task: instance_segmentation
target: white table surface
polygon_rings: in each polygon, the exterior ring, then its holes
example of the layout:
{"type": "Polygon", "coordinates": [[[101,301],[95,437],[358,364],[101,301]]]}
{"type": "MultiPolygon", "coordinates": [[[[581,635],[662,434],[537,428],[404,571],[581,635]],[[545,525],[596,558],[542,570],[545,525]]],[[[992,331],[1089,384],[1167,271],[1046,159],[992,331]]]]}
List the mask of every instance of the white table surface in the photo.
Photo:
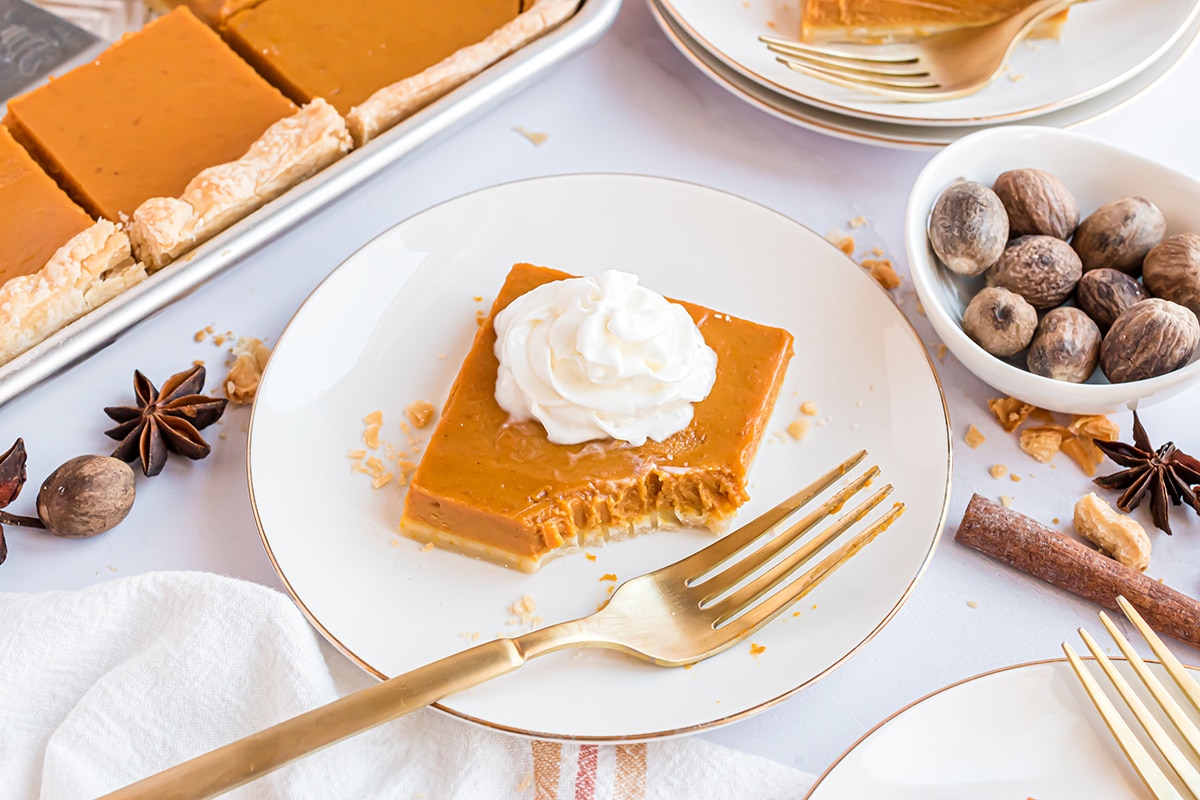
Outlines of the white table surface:
{"type": "MultiPolygon", "coordinates": [[[[871,224],[855,231],[861,247],[882,246],[904,272],[902,217],[909,186],[932,153],[883,149],[837,140],[783,123],[743,104],[693,69],[662,36],[641,0],[627,0],[614,27],[602,41],[535,85],[454,135],[393,166],[212,283],[148,321],[96,356],[0,410],[0,446],[24,436],[29,453],[30,487],[10,511],[28,511],[41,478],[72,455],[111,450],[103,406],[130,403],[135,367],[158,381],[202,358],[216,381],[224,374],[224,349],[192,338],[205,326],[273,342],[307,294],[348,255],[384,229],[435,203],[478,188],[537,175],[599,171],[654,174],[706,184],[772,206],[822,234],[864,215],[871,224]],[[539,148],[512,130],[515,125],[550,135],[539,148]]],[[[1097,628],[1094,606],[996,564],[954,543],[953,533],[972,492],[1013,496],[1016,508],[1046,522],[1057,516],[1068,526],[1074,500],[1091,489],[1088,479],[1062,455],[1054,468],[1036,463],[993,423],[985,404],[994,393],[948,356],[938,368],[951,412],[955,444],[953,493],[942,541],[924,577],[892,623],[846,665],[811,687],[762,713],[699,736],[818,773],[875,723],[929,691],[974,674],[1018,662],[1061,656],[1060,645],[1080,624],[1097,628]],[[1025,477],[1021,483],[992,479],[986,470],[1002,462],[1025,477]],[[973,451],[961,439],[972,422],[989,438],[973,451]]],[[[245,447],[249,408],[241,405],[208,432],[214,453],[203,462],[174,459],[159,477],[139,481],[137,502],[128,521],[110,533],[80,542],[9,527],[9,559],[0,569],[0,591],[72,589],[123,575],[162,569],[208,570],[281,587],[260,543],[247,497],[245,447]]],[[[1200,55],[1195,53],[1158,87],[1083,131],[1135,150],[1200,177],[1200,149],[1195,146],[1200,55]]],[[[1155,550],[1149,572],[1188,594],[1200,593],[1200,517],[1176,513],[1173,539],[1152,531],[1155,550]]],[[[1199,387],[1145,410],[1142,418],[1155,442],[1171,434],[1184,450],[1200,451],[1199,387]]],[[[907,278],[895,295],[933,352],[939,342],[916,307],[907,278]]],[[[1186,663],[1200,664],[1200,653],[1176,646],[1186,663]]],[[[1130,416],[1116,415],[1127,440],[1130,416]]],[[[1151,532],[1147,508],[1135,513],[1151,532]]]]}

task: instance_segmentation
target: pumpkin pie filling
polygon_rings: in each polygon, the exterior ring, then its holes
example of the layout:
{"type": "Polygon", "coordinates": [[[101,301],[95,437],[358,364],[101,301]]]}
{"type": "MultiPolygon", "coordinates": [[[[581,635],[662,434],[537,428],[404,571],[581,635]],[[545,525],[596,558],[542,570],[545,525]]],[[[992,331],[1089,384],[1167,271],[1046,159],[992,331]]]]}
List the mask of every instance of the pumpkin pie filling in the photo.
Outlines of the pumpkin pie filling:
{"type": "Polygon", "coordinates": [[[495,315],[517,298],[543,283],[572,277],[565,273],[522,263],[514,266],[480,329],[452,387],[439,422],[408,488],[400,529],[406,536],[531,572],[551,557],[583,546],[659,527],[700,526],[720,528],[747,499],[746,477],[784,377],[793,339],[786,331],[739,319],[677,300],[699,328],[706,342],[717,354],[716,376],[710,393],[697,404],[688,427],[660,441],[649,440],[638,446],[609,438],[568,445],[554,444],[537,421],[513,422],[495,399],[497,371],[495,315]]]}
{"type": "Polygon", "coordinates": [[[120,221],[150,197],[177,197],[203,168],[237,159],[271,124],[295,111],[293,104],[259,75],[187,9],[181,7],[117,42],[94,61],[76,68],[55,80],[9,102],[6,121],[15,136],[84,208],[94,215],[120,221]]]}
{"type": "MultiPolygon", "coordinates": [[[[1012,15],[1030,5],[1033,0],[937,0],[931,3],[920,0],[804,0],[800,40],[807,42],[849,41],[866,43],[909,40],[958,28],[986,25],[1012,15]]],[[[1030,34],[1038,38],[1057,38],[1067,17],[1067,10],[1041,22],[1030,34]]]]}
{"type": "Polygon", "coordinates": [[[0,284],[16,276],[29,274],[41,269],[56,251],[72,237],[92,225],[93,220],[69,198],[13,138],[6,127],[0,126],[0,284]]]}
{"type": "Polygon", "coordinates": [[[325,0],[265,0],[231,14],[223,23],[223,33],[235,50],[299,104],[321,96],[344,115],[383,87],[419,73],[484,38],[517,16],[521,9],[520,0],[441,0],[437,2],[369,0],[343,0],[333,7],[325,0]]]}

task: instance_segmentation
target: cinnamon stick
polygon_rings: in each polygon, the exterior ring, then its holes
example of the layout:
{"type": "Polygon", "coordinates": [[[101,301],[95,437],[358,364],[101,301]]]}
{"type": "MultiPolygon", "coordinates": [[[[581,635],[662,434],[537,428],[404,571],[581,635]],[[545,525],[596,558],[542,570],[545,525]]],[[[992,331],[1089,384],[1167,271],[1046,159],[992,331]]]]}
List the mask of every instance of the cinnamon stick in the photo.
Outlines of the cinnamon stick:
{"type": "Polygon", "coordinates": [[[1053,530],[1028,517],[975,494],[968,505],[955,537],[957,541],[1021,571],[1107,608],[1117,610],[1116,597],[1121,594],[1134,606],[1153,630],[1200,648],[1200,602],[1104,555],[1080,541],[1053,530]]]}

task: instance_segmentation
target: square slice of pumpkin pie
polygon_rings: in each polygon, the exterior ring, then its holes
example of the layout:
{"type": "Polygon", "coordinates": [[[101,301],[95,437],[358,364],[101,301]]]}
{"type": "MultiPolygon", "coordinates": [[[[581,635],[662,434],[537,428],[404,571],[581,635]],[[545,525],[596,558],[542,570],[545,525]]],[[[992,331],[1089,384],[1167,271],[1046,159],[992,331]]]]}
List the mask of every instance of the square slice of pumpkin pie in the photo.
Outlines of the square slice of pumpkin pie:
{"type": "Polygon", "coordinates": [[[88,213],[120,223],[148,198],[179,196],[202,169],[238,159],[273,123],[296,112],[296,107],[186,8],[180,7],[116,42],[92,62],[74,68],[49,83],[10,101],[5,121],[15,137],[88,213]]]}
{"type": "Polygon", "coordinates": [[[636,276],[612,271],[588,279],[529,264],[514,265],[464,360],[421,461],[409,485],[399,530],[411,538],[532,573],[551,557],[659,527],[703,526],[720,530],[747,498],[747,475],[781,387],[792,352],[792,336],[785,330],[746,321],[687,302],[671,301],[638,284],[636,276]]]}

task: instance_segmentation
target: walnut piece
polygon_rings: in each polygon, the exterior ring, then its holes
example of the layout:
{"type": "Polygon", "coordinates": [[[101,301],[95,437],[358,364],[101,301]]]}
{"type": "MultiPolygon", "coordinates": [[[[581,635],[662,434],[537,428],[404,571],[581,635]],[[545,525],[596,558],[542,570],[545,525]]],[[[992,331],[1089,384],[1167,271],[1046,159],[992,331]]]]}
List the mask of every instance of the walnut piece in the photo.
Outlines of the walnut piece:
{"type": "Polygon", "coordinates": [[[232,350],[234,360],[223,383],[224,391],[229,401],[238,404],[246,404],[252,402],[257,392],[264,370],[272,349],[265,346],[260,339],[243,337],[238,340],[232,350]]]}
{"type": "Polygon", "coordinates": [[[1076,437],[1068,437],[1061,444],[1061,451],[1074,461],[1088,477],[1095,477],[1097,466],[1103,461],[1104,455],[1090,440],[1076,437]]]}
{"type": "Polygon", "coordinates": [[[1025,452],[1041,463],[1049,463],[1060,450],[1064,440],[1068,435],[1067,429],[1057,425],[1044,425],[1024,429],[1019,436],[1019,446],[1025,452]]]}
{"type": "Polygon", "coordinates": [[[1119,427],[1106,416],[1098,414],[1094,415],[1075,415],[1068,426],[1068,431],[1077,436],[1112,442],[1117,440],[1120,432],[1119,427]]]}
{"type": "Polygon", "coordinates": [[[993,398],[988,400],[989,409],[993,412],[1005,432],[1011,433],[1035,411],[1037,407],[1011,397],[993,398]]]}
{"type": "Polygon", "coordinates": [[[1125,565],[1141,571],[1147,569],[1151,552],[1151,543],[1145,530],[1137,521],[1112,509],[1105,501],[1093,493],[1088,493],[1077,502],[1074,509],[1074,527],[1079,534],[1094,544],[1104,553],[1125,565]]]}

